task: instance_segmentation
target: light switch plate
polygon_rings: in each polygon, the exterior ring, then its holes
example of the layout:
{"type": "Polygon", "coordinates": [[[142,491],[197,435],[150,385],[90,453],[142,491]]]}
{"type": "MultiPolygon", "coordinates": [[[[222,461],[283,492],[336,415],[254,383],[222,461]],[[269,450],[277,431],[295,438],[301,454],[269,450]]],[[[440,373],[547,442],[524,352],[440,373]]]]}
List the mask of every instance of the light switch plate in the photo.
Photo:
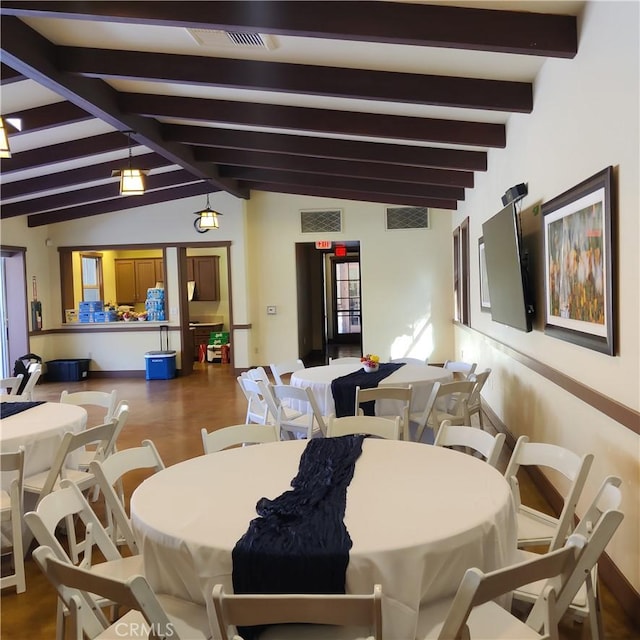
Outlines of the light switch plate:
{"type": "Polygon", "coordinates": [[[267,306],[267,314],[270,315],[275,315],[277,312],[277,307],[274,305],[269,305],[271,306],[267,306]]]}

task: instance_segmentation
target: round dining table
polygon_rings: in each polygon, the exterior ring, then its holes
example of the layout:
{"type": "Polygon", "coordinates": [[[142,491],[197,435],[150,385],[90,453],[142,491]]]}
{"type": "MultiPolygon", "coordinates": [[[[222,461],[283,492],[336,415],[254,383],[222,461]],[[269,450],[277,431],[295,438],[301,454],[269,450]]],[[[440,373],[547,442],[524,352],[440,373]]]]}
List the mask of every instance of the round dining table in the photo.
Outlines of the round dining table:
{"type": "MultiPolygon", "coordinates": [[[[369,593],[376,582],[382,584],[384,636],[398,640],[414,640],[420,604],[454,594],[466,569],[474,566],[488,572],[516,561],[516,517],[508,483],[496,469],[477,458],[455,451],[414,442],[366,438],[348,490],[344,522],[352,541],[345,581],[346,593],[369,593]]],[[[274,498],[289,490],[307,441],[293,440],[231,449],[183,461],[152,476],[139,485],[131,497],[131,520],[142,551],[145,575],[155,590],[202,603],[215,584],[221,583],[227,591],[232,591],[232,551],[256,515],[256,504],[261,497],[274,498]]]]}
{"type": "MultiPolygon", "coordinates": [[[[425,408],[434,383],[438,382],[445,383],[453,380],[453,375],[451,371],[435,366],[415,364],[405,364],[379,382],[378,386],[412,386],[412,393],[411,412],[420,412],[425,408]]],[[[332,364],[307,368],[296,371],[291,375],[290,384],[299,387],[310,387],[317,401],[322,415],[327,416],[336,413],[334,400],[331,388],[331,384],[335,378],[344,376],[362,369],[362,365],[358,363],[347,363],[343,364],[332,364]]],[[[384,407],[386,403],[395,401],[384,401],[376,405],[376,414],[385,415],[394,413],[395,405],[384,407]]]]}
{"type": "MultiPolygon", "coordinates": [[[[87,418],[87,411],[82,407],[70,404],[46,402],[36,406],[32,406],[23,411],[0,420],[0,446],[4,452],[17,451],[20,446],[25,447],[25,476],[29,476],[49,469],[54,459],[63,436],[66,431],[77,433],[86,428],[87,418]]],[[[73,464],[73,460],[71,456],[68,463],[73,464]]],[[[4,491],[8,488],[3,485],[4,491]]]]}

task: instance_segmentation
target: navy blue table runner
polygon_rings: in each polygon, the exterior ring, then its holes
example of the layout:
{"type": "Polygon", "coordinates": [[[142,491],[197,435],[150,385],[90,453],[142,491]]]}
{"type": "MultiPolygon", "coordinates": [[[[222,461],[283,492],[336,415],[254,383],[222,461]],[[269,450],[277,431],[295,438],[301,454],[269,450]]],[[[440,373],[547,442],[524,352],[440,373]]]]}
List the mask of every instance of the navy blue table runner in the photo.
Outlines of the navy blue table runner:
{"type": "MultiPolygon", "coordinates": [[[[334,438],[317,438],[309,441],[301,457],[298,472],[291,484],[292,488],[274,499],[261,498],[255,507],[259,517],[251,521],[248,530],[237,543],[232,553],[233,568],[232,573],[234,593],[345,593],[345,578],[352,542],[344,522],[347,488],[353,476],[356,462],[362,451],[363,434],[334,438]]],[[[252,627],[237,630],[245,640],[257,638],[262,628],[252,627]]]]}
{"type": "Polygon", "coordinates": [[[45,401],[34,401],[30,402],[0,402],[0,418],[7,418],[22,412],[31,408],[45,403],[45,401]]]}
{"type": "MultiPolygon", "coordinates": [[[[356,386],[363,388],[373,388],[378,386],[379,382],[390,375],[399,368],[405,365],[402,363],[381,363],[377,371],[368,373],[361,369],[352,373],[336,378],[332,381],[331,388],[335,405],[336,417],[355,416],[355,390],[356,386]]],[[[375,402],[371,401],[363,404],[363,411],[365,415],[374,415],[375,402]]]]}

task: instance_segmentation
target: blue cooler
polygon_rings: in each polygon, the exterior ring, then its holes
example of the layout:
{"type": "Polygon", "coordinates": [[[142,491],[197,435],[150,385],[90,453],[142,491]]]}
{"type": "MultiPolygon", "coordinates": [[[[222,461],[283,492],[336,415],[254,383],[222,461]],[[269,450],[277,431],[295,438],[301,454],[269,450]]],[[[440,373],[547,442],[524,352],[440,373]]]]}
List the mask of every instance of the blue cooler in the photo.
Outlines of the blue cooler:
{"type": "Polygon", "coordinates": [[[176,374],[176,351],[171,350],[167,351],[150,351],[145,353],[146,373],[146,380],[173,379],[176,374]]]}

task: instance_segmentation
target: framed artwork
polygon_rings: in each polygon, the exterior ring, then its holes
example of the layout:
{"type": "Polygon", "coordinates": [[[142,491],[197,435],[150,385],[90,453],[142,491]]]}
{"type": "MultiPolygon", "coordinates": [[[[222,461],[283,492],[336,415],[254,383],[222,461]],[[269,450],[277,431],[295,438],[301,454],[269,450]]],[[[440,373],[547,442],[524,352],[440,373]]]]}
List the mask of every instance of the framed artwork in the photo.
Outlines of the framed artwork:
{"type": "Polygon", "coordinates": [[[479,281],[480,303],[481,311],[489,312],[491,308],[488,284],[485,250],[485,246],[483,237],[479,237],[478,242],[479,270],[479,281]]]}
{"type": "Polygon", "coordinates": [[[614,300],[612,228],[613,205],[612,186],[612,166],[607,168],[548,202],[542,205],[544,233],[545,309],[545,333],[564,340],[610,355],[614,355],[614,300]]]}

